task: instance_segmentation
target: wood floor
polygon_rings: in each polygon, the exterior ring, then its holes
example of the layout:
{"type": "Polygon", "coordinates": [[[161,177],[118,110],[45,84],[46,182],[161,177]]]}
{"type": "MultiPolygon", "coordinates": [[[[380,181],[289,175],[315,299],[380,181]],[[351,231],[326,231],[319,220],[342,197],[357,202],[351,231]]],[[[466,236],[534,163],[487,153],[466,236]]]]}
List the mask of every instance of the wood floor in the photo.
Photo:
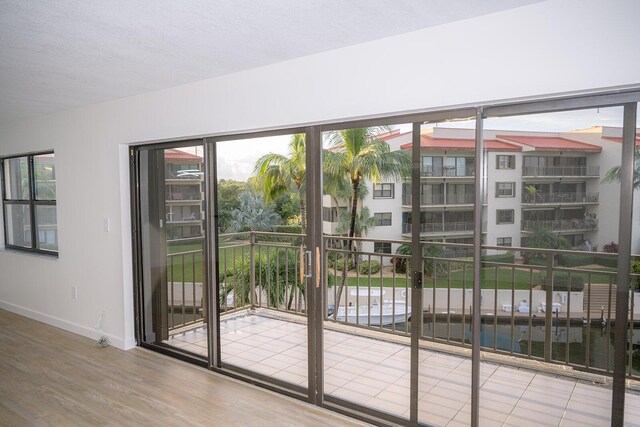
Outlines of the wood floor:
{"type": "Polygon", "coordinates": [[[141,349],[123,351],[109,347],[101,349],[91,340],[0,309],[0,426],[76,426],[104,425],[125,426],[130,425],[185,426],[359,426],[363,424],[326,410],[292,399],[141,349]]]}

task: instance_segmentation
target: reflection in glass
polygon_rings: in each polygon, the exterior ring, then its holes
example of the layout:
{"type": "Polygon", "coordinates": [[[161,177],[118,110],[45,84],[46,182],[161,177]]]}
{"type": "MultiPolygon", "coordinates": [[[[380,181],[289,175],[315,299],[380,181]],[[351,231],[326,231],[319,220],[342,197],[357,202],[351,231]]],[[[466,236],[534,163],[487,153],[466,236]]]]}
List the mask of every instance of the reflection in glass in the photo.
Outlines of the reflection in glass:
{"type": "Polygon", "coordinates": [[[5,192],[7,200],[28,200],[30,196],[29,184],[28,157],[19,157],[19,158],[4,159],[5,187],[5,192]]]}
{"type": "Polygon", "coordinates": [[[6,205],[5,217],[6,237],[6,244],[30,248],[32,244],[30,220],[30,205],[12,204],[6,205]]]}
{"type": "Polygon", "coordinates": [[[56,200],[56,187],[55,164],[55,159],[54,154],[45,154],[43,155],[37,155],[33,157],[34,162],[35,184],[35,198],[38,200],[56,200]]]}
{"type": "Polygon", "coordinates": [[[36,205],[36,230],[38,242],[38,248],[44,250],[57,251],[58,249],[57,215],[55,206],[48,206],[36,205]]]}

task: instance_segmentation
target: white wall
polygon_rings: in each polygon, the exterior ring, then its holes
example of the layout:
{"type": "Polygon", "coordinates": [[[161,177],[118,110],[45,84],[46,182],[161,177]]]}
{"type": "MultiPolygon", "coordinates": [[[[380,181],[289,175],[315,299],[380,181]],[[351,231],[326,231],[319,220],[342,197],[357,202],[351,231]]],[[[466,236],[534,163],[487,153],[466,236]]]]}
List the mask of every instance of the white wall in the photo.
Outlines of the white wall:
{"type": "Polygon", "coordinates": [[[637,53],[639,2],[628,0],[602,2],[595,0],[555,0],[411,33],[156,92],[131,97],[0,127],[0,156],[54,148],[57,165],[59,245],[61,257],[57,260],[0,250],[0,306],[91,337],[99,335],[93,328],[101,312],[105,311],[104,331],[116,346],[128,347],[134,344],[127,154],[126,144],[275,127],[510,98],[640,83],[640,57],[637,53]],[[103,232],[103,218],[111,218],[111,232],[103,232]],[[71,300],[71,286],[78,286],[78,301],[71,300]]]}

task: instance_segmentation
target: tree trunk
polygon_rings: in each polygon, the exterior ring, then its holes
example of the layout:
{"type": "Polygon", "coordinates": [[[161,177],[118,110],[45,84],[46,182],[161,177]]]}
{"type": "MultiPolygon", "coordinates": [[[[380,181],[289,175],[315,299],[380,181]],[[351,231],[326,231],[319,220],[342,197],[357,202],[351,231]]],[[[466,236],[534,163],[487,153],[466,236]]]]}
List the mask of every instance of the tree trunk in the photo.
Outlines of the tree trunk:
{"type": "MultiPolygon", "coordinates": [[[[358,198],[357,198],[359,187],[359,178],[353,179],[352,186],[353,194],[352,199],[351,214],[349,231],[347,243],[348,254],[345,258],[342,274],[341,283],[337,294],[337,298],[335,302],[334,319],[336,319],[339,305],[346,281],[348,268],[348,261],[351,257],[351,252],[353,249],[353,238],[355,234],[355,226],[357,214],[357,208],[358,198]]],[[[347,313],[345,311],[345,319],[347,313]]]]}
{"type": "Polygon", "coordinates": [[[298,188],[299,202],[299,206],[301,218],[301,234],[306,234],[306,205],[302,192],[301,193],[299,186],[298,188]]]}

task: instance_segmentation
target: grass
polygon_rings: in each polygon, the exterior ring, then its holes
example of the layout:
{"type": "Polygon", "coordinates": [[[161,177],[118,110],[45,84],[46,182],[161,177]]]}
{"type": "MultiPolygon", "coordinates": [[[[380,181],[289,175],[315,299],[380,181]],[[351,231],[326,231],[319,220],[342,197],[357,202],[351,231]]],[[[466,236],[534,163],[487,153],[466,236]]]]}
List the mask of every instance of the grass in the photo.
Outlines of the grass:
{"type": "MultiPolygon", "coordinates": [[[[201,251],[196,253],[189,253],[172,257],[173,273],[169,264],[167,271],[169,281],[190,283],[193,281],[201,283],[203,275],[202,244],[194,244],[172,245],[168,249],[169,254],[175,254],[196,251],[201,251]]],[[[532,274],[527,270],[521,269],[485,267],[481,271],[483,289],[497,289],[506,289],[527,290],[533,285],[538,285],[546,273],[542,270],[534,270],[532,274]]],[[[473,282],[473,270],[469,266],[465,271],[459,270],[453,271],[444,277],[440,275],[437,279],[428,278],[424,281],[423,288],[447,288],[458,289],[462,288],[471,289],[473,282]]],[[[410,278],[403,274],[398,273],[395,278],[374,276],[347,277],[347,286],[354,286],[378,288],[381,286],[387,289],[395,286],[400,289],[411,287],[410,278]]],[[[227,245],[221,247],[219,251],[219,267],[222,272],[243,264],[243,256],[249,256],[249,247],[235,247],[227,245]]],[[[609,275],[603,274],[592,274],[591,283],[609,283],[609,275]]],[[[341,273],[337,271],[337,276],[334,276],[334,270],[330,269],[329,273],[330,281],[336,284],[341,282],[341,273]]],[[[260,255],[265,258],[276,250],[275,248],[260,248],[260,255]]],[[[573,276],[582,276],[586,284],[589,279],[587,274],[574,272],[573,276]]],[[[611,271],[607,267],[602,267],[602,271],[611,271]]]]}

